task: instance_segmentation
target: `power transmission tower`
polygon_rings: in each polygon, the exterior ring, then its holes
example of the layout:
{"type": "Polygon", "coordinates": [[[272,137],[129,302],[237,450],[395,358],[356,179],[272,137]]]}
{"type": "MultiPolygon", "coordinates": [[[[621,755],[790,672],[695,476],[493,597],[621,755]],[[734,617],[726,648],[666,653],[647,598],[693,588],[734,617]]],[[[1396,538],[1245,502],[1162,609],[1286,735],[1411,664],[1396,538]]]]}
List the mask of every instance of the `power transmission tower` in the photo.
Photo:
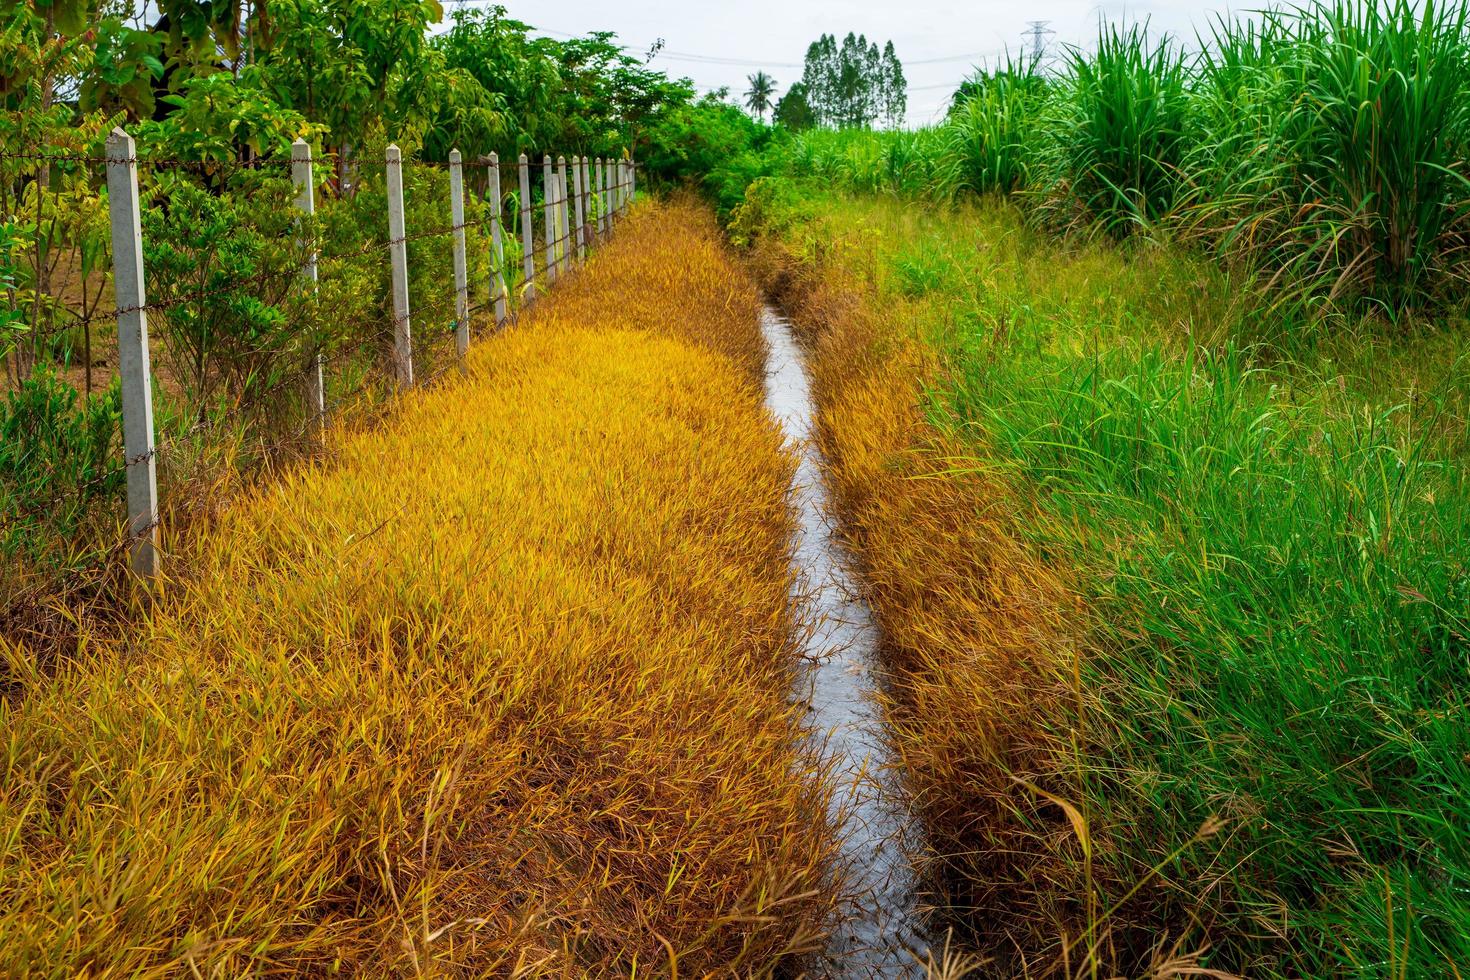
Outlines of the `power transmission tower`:
{"type": "Polygon", "coordinates": [[[1027,22],[1030,29],[1021,36],[1031,39],[1032,45],[1032,52],[1033,62],[1039,64],[1045,51],[1045,37],[1051,35],[1055,35],[1055,31],[1049,29],[1049,21],[1038,20],[1027,22]]]}

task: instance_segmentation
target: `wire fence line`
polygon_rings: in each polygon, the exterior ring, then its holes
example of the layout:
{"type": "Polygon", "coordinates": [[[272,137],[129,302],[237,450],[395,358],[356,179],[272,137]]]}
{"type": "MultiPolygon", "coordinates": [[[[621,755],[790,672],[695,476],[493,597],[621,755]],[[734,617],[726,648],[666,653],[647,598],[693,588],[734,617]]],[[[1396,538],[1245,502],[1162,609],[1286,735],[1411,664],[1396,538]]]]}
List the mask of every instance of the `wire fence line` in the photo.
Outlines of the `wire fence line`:
{"type": "MultiPolygon", "coordinates": [[[[260,410],[273,411],[282,393],[301,392],[301,424],[277,445],[256,447],[265,455],[327,423],[335,410],[372,388],[415,386],[415,361],[427,358],[419,385],[431,384],[463,360],[479,321],[487,331],[503,328],[612,233],[614,224],[627,210],[636,189],[636,170],[632,160],[545,155],[538,168],[523,154],[511,165],[518,190],[502,190],[502,164],[494,152],[466,165],[458,151],[427,169],[447,173],[451,222],[415,229],[404,206],[403,171],[426,164],[404,160],[397,146],[388,146],[381,161],[353,158],[353,167],[368,166],[384,177],[387,234],[358,247],[332,252],[330,238],[310,224],[318,195],[313,168],[338,160],[313,159],[309,144],[298,140],[287,156],[221,163],[158,159],[139,154],[132,138],[119,128],[107,139],[106,154],[0,152],[0,166],[9,160],[40,166],[105,167],[115,305],[111,310],[84,307],[65,327],[116,323],[123,445],[119,460],[88,478],[0,515],[0,537],[42,515],[124,489],[127,503],[124,541],[101,552],[100,567],[106,571],[123,551],[133,572],[149,580],[161,571],[158,464],[172,453],[199,446],[198,437],[260,410]],[[165,434],[155,422],[153,398],[156,387],[147,316],[226,305],[254,288],[275,290],[295,304],[295,313],[280,316],[282,327],[307,333],[322,314],[316,309],[324,271],[329,279],[338,265],[387,257],[372,275],[388,274],[390,301],[379,323],[382,333],[345,348],[303,340],[308,357],[259,386],[247,378],[246,395],[165,434]],[[207,287],[190,290],[176,282],[157,283],[163,295],[149,298],[138,168],[188,171],[217,180],[236,172],[270,170],[289,175],[302,221],[298,227],[302,256],[286,266],[221,277],[199,268],[207,287]],[[448,238],[453,262],[453,290],[427,299],[411,283],[409,244],[448,238]],[[490,249],[488,281],[474,283],[472,304],[467,231],[484,238],[476,247],[490,249]],[[327,369],[361,367],[364,354],[371,358],[347,391],[329,392],[327,369]],[[474,186],[466,200],[465,169],[479,170],[474,186]],[[391,383],[372,368],[385,359],[391,364],[391,383]],[[520,268],[506,256],[520,248],[520,268]],[[453,354],[435,349],[452,340],[453,354]],[[532,203],[533,190],[540,190],[539,208],[532,203]],[[465,217],[467,202],[478,216],[465,217]]],[[[96,560],[70,576],[98,574],[96,560]]],[[[344,193],[345,177],[340,170],[336,191],[344,193]]],[[[0,622],[15,608],[0,609],[0,622]]]]}

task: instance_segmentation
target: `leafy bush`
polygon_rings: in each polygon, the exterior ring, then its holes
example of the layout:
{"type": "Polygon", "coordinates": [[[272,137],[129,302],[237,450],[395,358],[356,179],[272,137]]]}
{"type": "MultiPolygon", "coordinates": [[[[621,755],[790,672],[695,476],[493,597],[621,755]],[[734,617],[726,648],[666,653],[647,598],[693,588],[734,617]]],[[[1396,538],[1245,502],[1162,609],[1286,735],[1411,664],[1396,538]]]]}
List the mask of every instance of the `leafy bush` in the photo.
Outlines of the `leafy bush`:
{"type": "Polygon", "coordinates": [[[77,531],[91,502],[116,498],[126,480],[121,459],[121,406],[119,386],[115,383],[104,393],[81,402],[77,391],[45,366],[26,379],[0,402],[0,513],[12,518],[0,525],[0,551],[42,561],[52,552],[57,536],[67,537],[77,531]]]}
{"type": "Polygon", "coordinates": [[[13,221],[0,222],[0,292],[6,293],[7,301],[0,309],[0,358],[5,357],[18,336],[25,331],[27,326],[25,315],[11,300],[20,284],[23,271],[16,255],[25,239],[33,233],[32,229],[13,221]]]}
{"type": "Polygon", "coordinates": [[[165,342],[161,348],[174,376],[184,388],[187,401],[200,413],[222,398],[236,404],[275,386],[289,369],[302,370],[304,356],[298,319],[305,312],[305,292],[301,276],[307,256],[305,240],[296,229],[300,214],[290,206],[294,193],[289,180],[251,175],[231,189],[217,193],[199,185],[186,174],[165,172],[159,179],[142,219],[144,258],[150,302],[161,307],[151,318],[165,342]]]}
{"type": "Polygon", "coordinates": [[[764,177],[756,180],[747,188],[743,202],[734,209],[731,215],[728,230],[733,241],[738,245],[746,245],[763,236],[780,236],[809,213],[809,209],[804,202],[804,195],[795,181],[785,177],[764,177]]]}
{"type": "MultiPolygon", "coordinates": [[[[679,183],[704,180],[752,152],[758,153],[768,141],[771,132],[737,107],[710,96],[698,103],[673,110],[647,133],[647,147],[639,160],[640,176],[656,182],[679,183]]],[[[755,160],[746,157],[744,163],[748,166],[755,160]]]]}

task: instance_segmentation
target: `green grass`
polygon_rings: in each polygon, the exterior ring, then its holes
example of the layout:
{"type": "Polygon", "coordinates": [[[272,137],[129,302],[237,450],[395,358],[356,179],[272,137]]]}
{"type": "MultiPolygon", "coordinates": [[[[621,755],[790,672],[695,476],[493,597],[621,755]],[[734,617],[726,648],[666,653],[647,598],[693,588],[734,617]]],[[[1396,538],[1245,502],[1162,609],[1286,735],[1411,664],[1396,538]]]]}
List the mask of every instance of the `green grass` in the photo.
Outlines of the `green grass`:
{"type": "Polygon", "coordinates": [[[1465,280],[1466,151],[1470,148],[1470,40],[1465,3],[1333,0],[1298,11],[1269,13],[1257,24],[1221,23],[1209,41],[1212,57],[1197,59],[1191,88],[1193,149],[1182,171],[1195,192],[1185,220],[1212,229],[1214,245],[1280,271],[1277,283],[1326,286],[1331,293],[1362,295],[1394,310],[1461,289],[1465,280]]]}
{"type": "MultiPolygon", "coordinates": [[[[1125,971],[1142,972],[1155,943],[1210,944],[1206,965],[1253,976],[1435,977],[1470,964],[1470,449],[1470,337],[1460,319],[1382,322],[1338,314],[1327,327],[1272,323],[1243,281],[1175,249],[1060,244],[1029,226],[1015,207],[986,201],[920,217],[893,199],[837,196],[809,187],[792,238],[862,244],[837,254],[875,271],[883,304],[947,355],[950,375],[933,394],[932,419],[969,440],[979,470],[1002,473],[1030,508],[1013,530],[1055,566],[1068,570],[1089,611],[1081,679],[1084,727],[1042,734],[1083,746],[1076,801],[1094,831],[1096,899],[1125,971]]],[[[1081,864],[1073,881],[1034,887],[1082,890],[1081,864]]]]}
{"type": "Polygon", "coordinates": [[[1059,67],[1042,73],[1013,62],[976,75],[964,85],[962,101],[943,125],[910,133],[814,132],[799,135],[785,150],[785,171],[849,191],[918,194],[948,200],[963,192],[1017,194],[1036,223],[1063,231],[1185,239],[1238,268],[1258,271],[1277,305],[1319,311],[1325,301],[1349,298],[1394,316],[1425,307],[1463,306],[1470,270],[1470,5],[1465,0],[1313,0],[1303,5],[1218,23],[1188,44],[1150,34],[1144,25],[1102,24],[1096,42],[1066,52],[1059,67]]]}
{"type": "Polygon", "coordinates": [[[1180,166],[1187,147],[1188,108],[1184,56],[1169,41],[1151,41],[1143,25],[1127,27],[1104,25],[1094,52],[1070,51],[1066,67],[1037,120],[1051,136],[1042,143],[1042,188],[1053,201],[1062,200],[1080,221],[1096,222],[1115,234],[1125,234],[1156,222],[1172,209],[1180,180],[1180,166]]]}

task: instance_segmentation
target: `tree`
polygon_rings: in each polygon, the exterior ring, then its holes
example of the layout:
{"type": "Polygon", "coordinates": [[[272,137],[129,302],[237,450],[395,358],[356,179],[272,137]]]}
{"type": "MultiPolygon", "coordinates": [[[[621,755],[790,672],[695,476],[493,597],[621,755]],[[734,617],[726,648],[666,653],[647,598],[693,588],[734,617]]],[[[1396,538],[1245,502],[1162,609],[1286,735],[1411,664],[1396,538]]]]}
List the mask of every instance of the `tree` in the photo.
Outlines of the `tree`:
{"type": "Polygon", "coordinates": [[[818,123],[808,99],[806,85],[800,81],[792,85],[776,104],[773,119],[775,123],[793,131],[799,131],[811,128],[818,123]]]}
{"type": "Polygon", "coordinates": [[[907,103],[907,85],[901,62],[897,58],[893,43],[889,41],[885,46],[882,60],[880,93],[881,91],[884,122],[891,128],[896,128],[902,124],[906,115],[907,103]]]}
{"type": "Polygon", "coordinates": [[[763,71],[759,71],[747,77],[751,87],[745,94],[746,104],[752,111],[756,113],[759,120],[764,123],[764,114],[771,109],[776,83],[774,79],[763,71]]]}
{"type": "Polygon", "coordinates": [[[900,124],[906,110],[906,82],[891,40],[880,53],[877,43],[869,43],[865,36],[849,33],[839,46],[834,35],[824,35],[808,48],[802,81],[804,97],[818,124],[842,128],[866,128],[881,120],[891,126],[900,124]]]}

